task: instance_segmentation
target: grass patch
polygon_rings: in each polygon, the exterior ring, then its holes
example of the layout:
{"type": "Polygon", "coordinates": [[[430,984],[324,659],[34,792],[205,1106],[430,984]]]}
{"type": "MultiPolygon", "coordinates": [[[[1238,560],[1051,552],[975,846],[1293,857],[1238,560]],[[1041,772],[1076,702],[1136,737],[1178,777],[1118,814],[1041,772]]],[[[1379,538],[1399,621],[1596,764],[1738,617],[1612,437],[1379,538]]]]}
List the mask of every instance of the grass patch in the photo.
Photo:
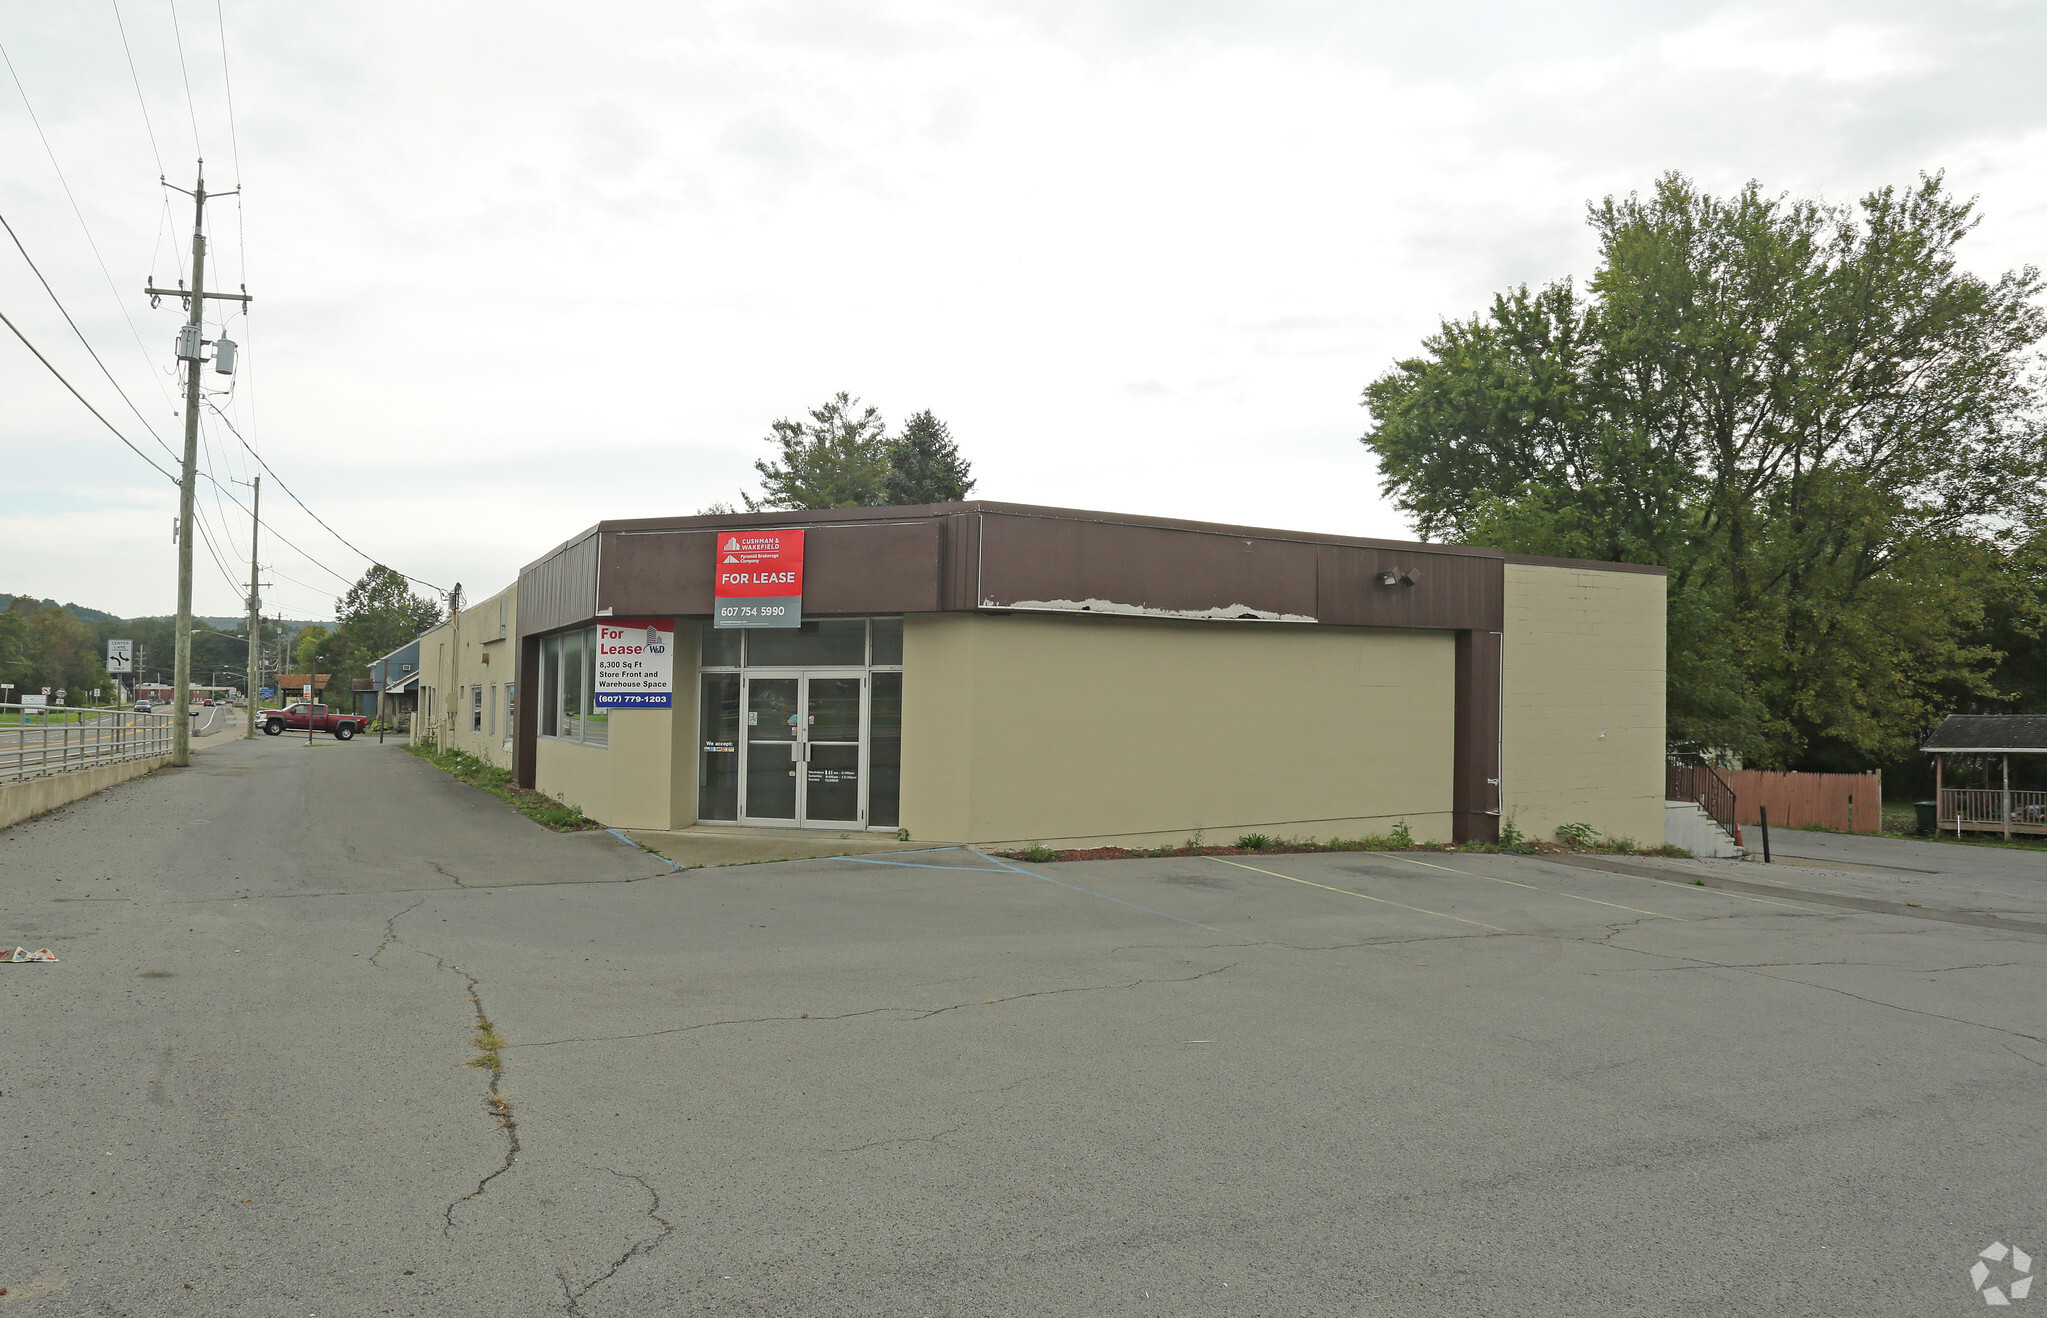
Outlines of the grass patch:
{"type": "Polygon", "coordinates": [[[1578,853],[1693,858],[1689,850],[1671,845],[1644,848],[1630,839],[1601,836],[1581,825],[1582,832],[1551,842],[1536,841],[1516,833],[1498,843],[1451,844],[1417,842],[1403,820],[1385,834],[1323,840],[1312,838],[1283,839],[1256,833],[1240,835],[1235,845],[1203,846],[1198,833],[1179,846],[1165,845],[1153,848],[1115,846],[1059,849],[1035,841],[1025,848],[989,853],[1007,859],[1039,863],[1146,858],[1375,851],[1540,855],[1578,853]]]}
{"type": "Polygon", "coordinates": [[[533,821],[555,831],[577,831],[601,827],[599,823],[584,816],[579,808],[518,786],[511,772],[460,750],[439,748],[432,743],[413,742],[406,747],[408,752],[444,770],[456,778],[503,800],[533,821]]]}

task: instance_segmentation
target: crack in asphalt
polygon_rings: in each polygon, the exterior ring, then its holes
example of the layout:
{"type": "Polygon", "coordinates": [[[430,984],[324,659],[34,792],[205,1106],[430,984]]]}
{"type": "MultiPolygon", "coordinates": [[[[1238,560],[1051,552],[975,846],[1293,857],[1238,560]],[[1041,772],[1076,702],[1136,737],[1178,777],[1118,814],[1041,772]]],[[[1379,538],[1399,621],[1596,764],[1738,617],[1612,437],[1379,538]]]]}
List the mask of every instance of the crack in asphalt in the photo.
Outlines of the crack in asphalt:
{"type": "Polygon", "coordinates": [[[410,906],[396,913],[387,920],[384,939],[368,958],[369,964],[381,969],[380,958],[383,951],[398,940],[395,928],[396,922],[405,915],[416,909],[425,902],[426,898],[422,896],[410,906]]]}
{"type": "Polygon", "coordinates": [[[430,866],[438,873],[452,880],[456,887],[466,889],[469,885],[465,884],[459,875],[455,874],[436,861],[429,861],[430,866]]]}
{"type": "MultiPolygon", "coordinates": [[[[450,1202],[444,1212],[444,1236],[451,1235],[455,1227],[454,1214],[457,1206],[481,1197],[495,1179],[511,1170],[522,1147],[517,1122],[508,1099],[504,1097],[501,1085],[503,1066],[494,1053],[489,1055],[489,1090],[484,1103],[484,1111],[498,1120],[497,1128],[506,1135],[508,1146],[502,1164],[480,1179],[475,1190],[450,1202]]],[[[481,1033],[495,1032],[480,995],[480,980],[459,967],[446,964],[441,958],[435,957],[437,965],[461,975],[468,984],[470,1001],[476,1018],[476,1029],[481,1033]]]]}
{"type": "MultiPolygon", "coordinates": [[[[1759,967],[1734,963],[1721,963],[1705,959],[1614,944],[1607,940],[1620,933],[1622,926],[1612,928],[1606,939],[1581,938],[1573,940],[1637,954],[1691,963],[1682,967],[1667,967],[1663,969],[1720,969],[1836,994],[1869,1004],[1907,1013],[1962,1024],[2040,1043],[2040,1037],[1987,1023],[1914,1008],[1852,992],[1848,990],[1787,976],[1768,975],[1759,967]]],[[[1819,962],[1815,963],[1791,963],[1819,965],[1836,963],[1819,962]]]]}
{"type": "Polygon", "coordinates": [[[819,1152],[830,1154],[846,1154],[875,1148],[917,1143],[934,1143],[965,1128],[967,1123],[963,1122],[928,1136],[908,1137],[875,1141],[860,1145],[837,1149],[824,1149],[819,1152]]]}
{"type": "Polygon", "coordinates": [[[1035,997],[1094,991],[1126,991],[1150,984],[1188,983],[1229,970],[1240,963],[1234,962],[1190,976],[1167,979],[1138,979],[1125,984],[1094,985],[1035,991],[986,1000],[957,1003],[937,1008],[881,1007],[833,1015],[805,1014],[723,1019],[647,1032],[610,1036],[571,1036],[559,1039],[507,1044],[506,1049],[547,1047],[573,1043],[604,1043],[661,1037],[705,1029],[752,1024],[804,1021],[831,1022],[882,1014],[900,1015],[913,1020],[922,1020],[965,1008],[995,1005],[1035,997]]]}
{"type": "MultiPolygon", "coordinates": [[[[502,1164],[481,1178],[476,1189],[451,1201],[444,1210],[444,1236],[452,1235],[455,1228],[454,1214],[458,1207],[483,1195],[495,1179],[513,1168],[522,1146],[516,1118],[502,1087],[504,1068],[496,1049],[484,1053],[479,1046],[478,1060],[487,1060],[489,1085],[483,1104],[484,1112],[496,1121],[496,1128],[506,1136],[507,1148],[502,1164]]],[[[478,1036],[494,1035],[495,1029],[487,1013],[481,994],[481,979],[436,954],[406,945],[395,929],[399,919],[426,902],[424,896],[410,907],[393,915],[386,923],[386,939],[372,956],[372,962],[387,946],[396,945],[414,954],[433,961],[437,969],[449,971],[463,977],[467,987],[467,997],[475,1018],[474,1028],[478,1036]]]]}
{"type": "Polygon", "coordinates": [[[636,1183],[649,1197],[651,1202],[645,1214],[660,1227],[659,1233],[637,1242],[623,1255],[614,1261],[607,1270],[578,1289],[573,1289],[565,1273],[558,1270],[556,1275],[562,1289],[568,1315],[579,1315],[581,1299],[597,1286],[611,1279],[631,1261],[651,1252],[678,1230],[669,1220],[661,1215],[662,1204],[660,1195],[642,1175],[601,1168],[615,1177],[636,1183]]]}

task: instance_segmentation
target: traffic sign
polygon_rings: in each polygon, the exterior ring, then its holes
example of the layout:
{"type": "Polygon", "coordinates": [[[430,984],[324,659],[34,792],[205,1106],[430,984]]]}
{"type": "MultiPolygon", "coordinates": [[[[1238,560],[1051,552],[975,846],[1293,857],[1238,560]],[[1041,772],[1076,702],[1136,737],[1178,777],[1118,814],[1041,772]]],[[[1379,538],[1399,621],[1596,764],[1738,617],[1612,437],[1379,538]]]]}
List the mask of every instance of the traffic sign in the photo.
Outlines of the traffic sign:
{"type": "Polygon", "coordinates": [[[111,674],[125,674],[133,672],[132,653],[133,643],[131,639],[109,639],[106,665],[106,671],[111,674]]]}

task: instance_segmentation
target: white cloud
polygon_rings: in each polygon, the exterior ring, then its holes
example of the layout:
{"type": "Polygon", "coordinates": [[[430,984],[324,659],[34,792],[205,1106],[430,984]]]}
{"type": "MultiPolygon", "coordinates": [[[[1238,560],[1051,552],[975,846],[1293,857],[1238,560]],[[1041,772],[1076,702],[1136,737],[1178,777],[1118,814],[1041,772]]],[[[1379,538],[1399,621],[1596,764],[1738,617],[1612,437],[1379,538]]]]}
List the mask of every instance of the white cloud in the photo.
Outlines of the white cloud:
{"type": "MultiPolygon", "coordinates": [[[[1905,5],[1793,5],[1781,11],[1588,1],[1577,5],[937,4],[647,4],[564,11],[531,4],[296,9],[229,4],[243,200],[219,205],[213,258],[223,277],[246,281],[257,298],[233,412],[283,476],[354,541],[419,577],[493,590],[532,557],[596,518],[687,512],[747,485],[768,422],[847,388],[899,418],[930,406],[961,438],[989,497],[1403,536],[1360,445],[1359,389],[1445,316],[1469,314],[1503,286],[1589,272],[1584,202],[1680,167],[1717,190],[1746,181],[1843,198],[1938,167],[1985,204],[1975,260],[2001,269],[2037,252],[2040,20],[2023,9],[1962,5],[1933,20],[1905,5]]],[[[173,277],[183,218],[162,233],[155,165],[111,14],[59,6],[32,10],[5,36],[120,290],[110,295],[11,87],[0,83],[0,202],[132,397],[174,439],[164,366],[176,311],[142,306],[140,280],[173,277]]],[[[167,608],[171,490],[115,444],[18,349],[2,342],[0,585],[136,613],[167,608]],[[31,530],[15,509],[45,498],[31,530]]],[[[122,6],[166,169],[188,182],[195,115],[216,185],[236,179],[213,28],[181,8],[194,100],[189,116],[167,13],[133,0],[122,6]]],[[[18,261],[0,254],[0,304],[119,425],[132,421],[18,261]]],[[[267,489],[280,531],[345,575],[364,564],[267,489]]],[[[277,548],[278,597],[304,609],[336,584],[302,554],[277,548]]],[[[201,608],[229,611],[236,595],[202,559],[201,608]]],[[[225,433],[214,434],[222,481],[254,472],[225,433]]]]}

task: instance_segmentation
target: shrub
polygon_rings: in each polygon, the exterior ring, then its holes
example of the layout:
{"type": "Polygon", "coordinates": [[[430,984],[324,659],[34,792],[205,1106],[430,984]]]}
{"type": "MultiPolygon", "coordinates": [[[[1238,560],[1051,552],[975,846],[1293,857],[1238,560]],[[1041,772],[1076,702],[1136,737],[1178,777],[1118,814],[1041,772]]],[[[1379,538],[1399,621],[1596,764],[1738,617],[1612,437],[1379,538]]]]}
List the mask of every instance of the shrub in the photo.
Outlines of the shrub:
{"type": "Polygon", "coordinates": [[[1591,825],[1580,822],[1570,822],[1560,825],[1556,830],[1556,835],[1559,840],[1567,845],[1582,848],[1590,847],[1597,843],[1600,835],[1591,825]]]}
{"type": "Polygon", "coordinates": [[[1273,840],[1270,836],[1260,833],[1250,833],[1240,836],[1237,840],[1237,846],[1243,849],[1251,851],[1263,851],[1273,846],[1273,840]]]}

